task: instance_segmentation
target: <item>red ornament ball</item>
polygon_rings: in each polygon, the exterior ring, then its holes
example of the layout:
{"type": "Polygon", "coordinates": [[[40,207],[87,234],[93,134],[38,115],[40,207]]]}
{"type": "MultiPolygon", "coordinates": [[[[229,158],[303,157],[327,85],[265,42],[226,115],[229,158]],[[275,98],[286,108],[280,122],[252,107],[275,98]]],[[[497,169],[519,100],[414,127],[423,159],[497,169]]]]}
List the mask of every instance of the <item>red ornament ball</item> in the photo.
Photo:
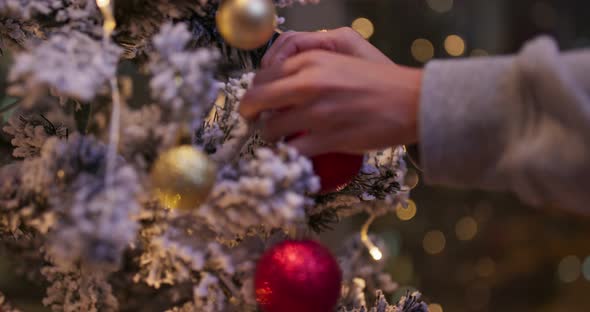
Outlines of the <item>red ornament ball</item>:
{"type": "Polygon", "coordinates": [[[341,291],[342,275],[338,264],[328,249],[314,241],[306,240],[302,241],[285,241],[275,246],[266,252],[258,262],[255,277],[255,283],[256,299],[262,311],[267,312],[330,312],[334,310],[340,296],[341,291]]]}
{"type": "MultiPolygon", "coordinates": [[[[360,155],[337,153],[329,153],[326,154],[315,156],[311,158],[315,174],[320,178],[320,194],[326,194],[340,191],[350,184],[358,174],[362,167],[364,160],[364,156],[360,155]]],[[[304,133],[301,133],[287,137],[287,142],[306,134],[304,133]]]]}
{"type": "Polygon", "coordinates": [[[336,192],[341,190],[351,183],[358,174],[362,167],[364,159],[363,155],[359,155],[336,153],[328,153],[330,154],[319,155],[311,158],[313,165],[314,171],[320,179],[320,186],[321,184],[320,194],[324,194],[336,192]]]}

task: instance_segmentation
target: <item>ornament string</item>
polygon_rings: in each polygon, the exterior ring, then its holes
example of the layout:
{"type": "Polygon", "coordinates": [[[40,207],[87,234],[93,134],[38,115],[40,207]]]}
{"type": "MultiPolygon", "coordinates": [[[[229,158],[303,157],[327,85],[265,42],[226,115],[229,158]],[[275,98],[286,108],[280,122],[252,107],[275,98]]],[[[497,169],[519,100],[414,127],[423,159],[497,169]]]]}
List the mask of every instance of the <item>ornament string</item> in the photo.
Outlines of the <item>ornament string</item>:
{"type": "Polygon", "coordinates": [[[371,214],[369,218],[362,227],[360,235],[361,241],[365,246],[374,260],[378,261],[382,259],[383,255],[379,248],[371,241],[369,236],[368,233],[370,227],[376,218],[376,214],[371,214]]]}
{"type": "Polygon", "coordinates": [[[406,145],[402,145],[403,149],[405,155],[410,162],[418,171],[423,172],[423,169],[418,165],[418,161],[413,158],[411,154],[410,154],[406,145]]]}
{"type": "MultiPolygon", "coordinates": [[[[112,77],[109,81],[110,85],[112,101],[112,108],[110,125],[109,130],[109,141],[107,150],[106,169],[105,182],[107,190],[112,190],[114,182],[114,178],[116,167],[117,150],[118,148],[120,137],[121,98],[116,77],[112,77]]],[[[111,0],[96,0],[96,3],[102,14],[104,19],[103,26],[103,39],[105,43],[111,40],[111,36],[116,26],[113,10],[113,5],[111,0]]]]}

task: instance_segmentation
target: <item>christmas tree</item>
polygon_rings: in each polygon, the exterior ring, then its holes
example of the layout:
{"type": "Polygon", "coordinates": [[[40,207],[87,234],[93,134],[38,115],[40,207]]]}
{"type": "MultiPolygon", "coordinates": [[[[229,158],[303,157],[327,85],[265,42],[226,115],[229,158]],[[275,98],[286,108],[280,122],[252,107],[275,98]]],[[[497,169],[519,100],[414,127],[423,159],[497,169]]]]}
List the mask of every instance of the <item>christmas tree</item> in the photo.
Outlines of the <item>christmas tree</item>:
{"type": "MultiPolygon", "coordinates": [[[[0,103],[3,137],[10,139],[12,154],[0,157],[0,232],[2,252],[19,262],[18,271],[30,279],[48,285],[43,303],[54,311],[276,311],[285,311],[284,302],[290,303],[289,311],[387,311],[419,312],[427,310],[418,293],[410,293],[392,305],[385,298],[398,287],[381,269],[379,260],[388,256],[386,246],[367,232],[373,219],[407,206],[410,188],[405,182],[405,147],[396,147],[359,157],[335,154],[307,159],[284,143],[272,144],[259,137],[256,124],[248,124],[237,112],[240,100],[251,84],[255,70],[283,20],[275,14],[274,6],[284,7],[309,0],[192,0],[0,0],[0,48],[14,57],[4,86],[7,94],[0,103]],[[364,212],[370,217],[361,231],[334,248],[338,265],[324,247],[309,240],[340,219],[364,212]],[[272,20],[249,24],[239,9],[253,4],[272,20]]],[[[1,311],[16,311],[0,296],[1,311]]]]}

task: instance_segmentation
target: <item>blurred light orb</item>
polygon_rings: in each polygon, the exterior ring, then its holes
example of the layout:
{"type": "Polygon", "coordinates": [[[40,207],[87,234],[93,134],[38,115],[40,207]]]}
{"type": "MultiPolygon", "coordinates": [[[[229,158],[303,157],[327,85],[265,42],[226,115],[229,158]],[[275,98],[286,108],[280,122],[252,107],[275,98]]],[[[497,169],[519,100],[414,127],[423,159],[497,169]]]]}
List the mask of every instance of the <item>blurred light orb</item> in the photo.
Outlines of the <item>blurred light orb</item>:
{"type": "Polygon", "coordinates": [[[590,281],[590,256],[589,256],[587,257],[586,257],[582,265],[582,272],[585,279],[590,281]]]}
{"type": "Polygon", "coordinates": [[[456,35],[451,35],[447,36],[444,42],[444,46],[446,51],[449,55],[457,57],[463,55],[465,52],[465,42],[460,36],[456,35]]]}
{"type": "Polygon", "coordinates": [[[443,312],[443,309],[441,305],[436,303],[435,303],[428,305],[428,311],[431,312],[443,312]]]}
{"type": "Polygon", "coordinates": [[[429,254],[433,255],[441,253],[444,249],[446,244],[446,240],[445,236],[442,232],[437,230],[433,230],[428,232],[424,237],[423,242],[423,247],[425,251],[429,254]]]}
{"type": "Polygon", "coordinates": [[[478,229],[478,225],[475,219],[471,217],[462,217],[456,224],[455,229],[456,235],[459,240],[465,241],[472,240],[476,236],[478,229]]]}
{"type": "Polygon", "coordinates": [[[434,57],[434,47],[432,43],[426,39],[420,38],[413,41],[411,48],[411,52],[414,59],[419,62],[425,63],[434,57]]]}
{"type": "Polygon", "coordinates": [[[427,3],[430,8],[434,11],[438,13],[445,13],[453,9],[453,0],[427,0],[427,3]]]}
{"type": "Polygon", "coordinates": [[[575,281],[579,278],[581,271],[581,263],[579,258],[575,256],[571,255],[566,257],[561,260],[558,266],[558,276],[561,281],[565,283],[570,283],[575,281]]]}
{"type": "Polygon", "coordinates": [[[396,209],[396,216],[402,221],[408,221],[412,219],[416,216],[417,212],[417,208],[415,202],[411,200],[408,200],[408,207],[403,207],[402,205],[398,205],[396,209]]]}
{"type": "Polygon", "coordinates": [[[360,34],[363,38],[368,39],[374,34],[375,29],[373,24],[369,19],[362,17],[358,18],[353,21],[351,27],[360,34]]]}
{"type": "Polygon", "coordinates": [[[479,260],[476,265],[475,269],[477,274],[481,277],[488,277],[492,276],[495,272],[495,263],[491,258],[487,257],[479,260]]]}
{"type": "Polygon", "coordinates": [[[489,56],[489,54],[486,50],[482,49],[474,49],[470,54],[470,56],[475,57],[482,57],[489,56]]]}

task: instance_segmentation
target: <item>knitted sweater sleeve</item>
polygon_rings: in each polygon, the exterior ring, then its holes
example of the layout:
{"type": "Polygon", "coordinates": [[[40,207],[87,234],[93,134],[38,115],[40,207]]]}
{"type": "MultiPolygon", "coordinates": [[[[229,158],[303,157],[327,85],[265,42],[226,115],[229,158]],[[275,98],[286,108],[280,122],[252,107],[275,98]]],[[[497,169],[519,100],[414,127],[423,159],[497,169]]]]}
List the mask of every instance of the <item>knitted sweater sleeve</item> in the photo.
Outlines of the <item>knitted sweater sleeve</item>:
{"type": "Polygon", "coordinates": [[[421,158],[426,181],[433,184],[510,191],[514,192],[523,200],[534,205],[554,205],[590,214],[590,50],[561,53],[552,39],[542,37],[529,42],[518,55],[509,57],[479,58],[466,60],[434,61],[426,65],[420,102],[419,132],[421,158]]]}

